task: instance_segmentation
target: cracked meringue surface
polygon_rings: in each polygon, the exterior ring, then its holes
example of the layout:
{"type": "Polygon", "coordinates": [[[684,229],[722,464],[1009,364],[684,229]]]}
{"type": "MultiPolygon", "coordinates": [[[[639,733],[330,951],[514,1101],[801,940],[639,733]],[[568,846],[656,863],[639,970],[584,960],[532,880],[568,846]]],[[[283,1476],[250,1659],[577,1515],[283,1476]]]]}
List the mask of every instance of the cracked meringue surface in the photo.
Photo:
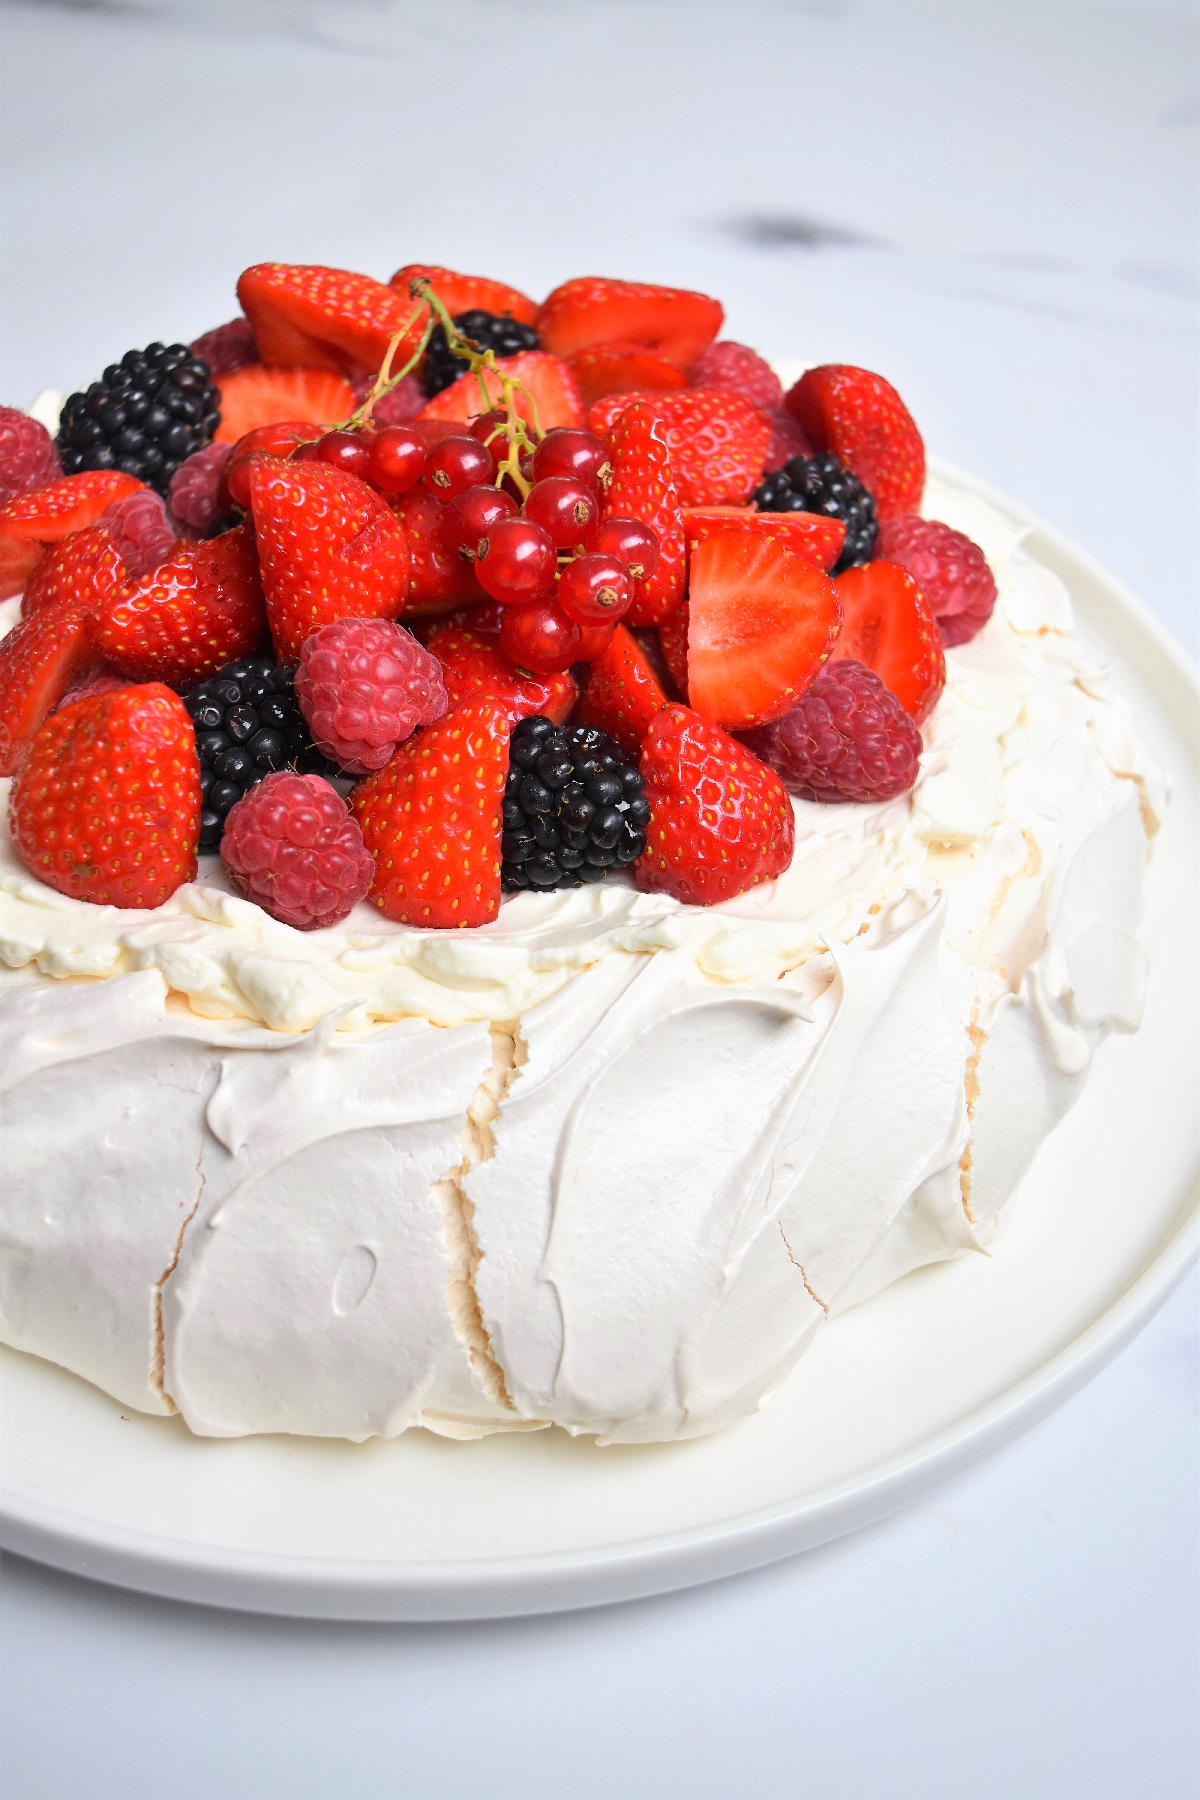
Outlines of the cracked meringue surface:
{"type": "Polygon", "coordinates": [[[1001,590],[995,617],[975,640],[948,653],[948,686],[926,727],[921,777],[911,796],[876,806],[797,805],[797,855],[785,877],[718,907],[698,910],[621,885],[509,898],[494,925],[470,932],[413,932],[363,906],[335,931],[297,934],[230,893],[215,861],[163,908],[139,914],[87,906],[43,888],[0,843],[4,1193],[0,1208],[0,1338],[67,1366],[141,1411],[179,1412],[197,1433],[293,1432],[361,1439],[423,1425],[453,1438],[554,1424],[607,1441],[657,1441],[714,1430],[763,1404],[825,1318],[921,1265],[983,1247],[1039,1144],[1076,1096],[1106,1032],[1137,1028],[1146,976],[1137,933],[1147,839],[1164,805],[1161,788],[1107,682],[1072,637],[1066,588],[1024,550],[1021,531],[971,491],[931,478],[924,510],[969,533],[986,551],[1001,590]]]}

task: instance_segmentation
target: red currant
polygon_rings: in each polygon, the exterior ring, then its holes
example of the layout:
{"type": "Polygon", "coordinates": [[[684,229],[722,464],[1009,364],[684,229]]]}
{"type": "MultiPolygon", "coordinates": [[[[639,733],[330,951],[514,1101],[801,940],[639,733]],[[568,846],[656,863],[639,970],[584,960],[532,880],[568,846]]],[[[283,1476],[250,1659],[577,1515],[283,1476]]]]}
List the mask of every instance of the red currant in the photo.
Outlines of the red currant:
{"type": "Polygon", "coordinates": [[[500,645],[505,654],[516,664],[540,673],[554,673],[567,669],[578,657],[578,647],[581,634],[578,625],[560,612],[552,599],[541,599],[529,605],[508,609],[501,620],[500,645]]]}
{"type": "Polygon", "coordinates": [[[406,492],[414,486],[424,472],[428,451],[426,442],[419,432],[408,426],[392,426],[380,430],[371,442],[368,480],[384,494],[397,494],[406,492]]]}
{"type": "Polygon", "coordinates": [[[451,546],[468,551],[473,556],[480,540],[502,519],[515,516],[518,507],[510,495],[489,485],[476,485],[463,491],[447,506],[445,521],[445,541],[451,546]]]}
{"type": "Polygon", "coordinates": [[[582,544],[597,519],[599,508],[595,491],[582,481],[571,477],[555,476],[539,481],[533,486],[524,503],[523,514],[545,529],[559,549],[570,549],[582,544]]]}
{"type": "Polygon", "coordinates": [[[485,593],[503,605],[509,606],[532,602],[548,592],[553,582],[557,563],[555,547],[547,533],[532,521],[511,516],[500,520],[478,544],[475,565],[477,578],[485,593]]]}
{"type": "Polygon", "coordinates": [[[298,462],[322,461],[319,439],[300,444],[289,459],[298,462]]]}
{"type": "Polygon", "coordinates": [[[469,433],[492,450],[497,462],[502,459],[506,447],[504,434],[508,416],[503,409],[493,408],[492,410],[477,416],[470,422],[469,433]]]}
{"type": "Polygon", "coordinates": [[[613,517],[602,522],[587,538],[588,550],[615,558],[624,564],[635,581],[646,581],[655,573],[660,557],[660,544],[656,532],[641,520],[613,517]]]}
{"type": "Polygon", "coordinates": [[[492,481],[495,474],[495,462],[491,450],[466,433],[442,438],[429,448],[423,480],[437,499],[445,503],[472,486],[492,481]]]}
{"type": "Polygon", "coordinates": [[[316,459],[363,478],[367,477],[371,456],[370,438],[365,434],[357,431],[331,431],[324,434],[318,441],[315,447],[316,459]]]}
{"type": "Polygon", "coordinates": [[[602,439],[590,432],[575,428],[561,427],[549,430],[536,449],[533,459],[533,477],[539,482],[552,476],[572,476],[587,483],[600,493],[611,483],[612,470],[609,452],[602,439]]]}
{"type": "Polygon", "coordinates": [[[563,567],[557,585],[557,603],[567,615],[583,625],[616,621],[629,609],[633,598],[633,588],[627,568],[614,558],[590,552],[563,567]]]}
{"type": "Polygon", "coordinates": [[[609,646],[616,628],[615,623],[587,625],[579,626],[579,640],[576,651],[576,660],[592,662],[598,659],[609,646]]]}

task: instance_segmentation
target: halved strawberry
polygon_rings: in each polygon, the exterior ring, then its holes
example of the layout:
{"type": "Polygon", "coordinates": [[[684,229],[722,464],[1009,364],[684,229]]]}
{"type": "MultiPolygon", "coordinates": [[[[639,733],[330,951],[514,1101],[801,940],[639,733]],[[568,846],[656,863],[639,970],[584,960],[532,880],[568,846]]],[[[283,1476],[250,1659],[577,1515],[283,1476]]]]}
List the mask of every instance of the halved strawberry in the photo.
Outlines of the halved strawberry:
{"type": "Polygon", "coordinates": [[[475,579],[473,562],[463,559],[444,539],[446,509],[419,485],[391,502],[393,510],[406,531],[410,554],[408,585],[401,609],[402,616],[444,612],[448,608],[483,600],[484,596],[475,579]]]}
{"type": "Polygon", "coordinates": [[[146,484],[120,470],[89,471],[67,476],[16,497],[0,510],[0,600],[20,591],[36,566],[45,546],[96,523],[109,505],[143,488],[146,484]]]}
{"type": "Polygon", "coordinates": [[[919,510],[925,482],[925,454],[923,440],[913,418],[894,387],[881,376],[851,365],[827,365],[808,370],[786,395],[785,405],[818,450],[832,452],[872,493],[880,520],[919,510]]]}
{"type": "Polygon", "coordinates": [[[750,530],[779,541],[803,560],[825,571],[832,569],[841,552],[845,537],[845,521],[816,514],[788,512],[776,513],[731,505],[682,508],[684,531],[690,546],[731,527],[750,530]]]}
{"type": "Polygon", "coordinates": [[[580,709],[581,720],[608,733],[634,755],[638,755],[651,722],[667,703],[667,699],[649,663],[629,631],[622,624],[616,624],[609,647],[593,664],[580,709]]]}
{"type": "Polygon", "coordinates": [[[500,650],[494,638],[463,625],[438,624],[427,636],[427,646],[442,664],[444,684],[452,709],[464,701],[490,697],[505,708],[512,724],[525,717],[541,713],[558,725],[565,721],[577,697],[577,687],[569,671],[544,676],[519,669],[500,650]]]}
{"type": "Polygon", "coordinates": [[[326,369],[314,367],[269,367],[254,365],[224,375],[219,385],[221,420],[215,434],[216,441],[236,443],[254,429],[304,420],[324,426],[344,420],[354,412],[357,403],[351,386],[342,378],[326,369]]]}
{"type": "MultiPolygon", "coordinates": [[[[584,414],[577,385],[568,364],[541,351],[523,351],[514,356],[497,359],[506,376],[519,381],[526,392],[516,397],[521,417],[532,418],[535,408],[537,423],[543,431],[560,426],[581,426],[584,414]]],[[[475,375],[466,373],[431,399],[418,416],[418,421],[439,420],[466,421],[487,410],[475,375]]],[[[490,371],[484,371],[484,380],[494,401],[501,395],[500,383],[490,371]]]]}
{"type": "Polygon", "coordinates": [[[410,557],[406,532],[380,495],[355,476],[320,462],[283,462],[264,457],[250,460],[251,503],[268,618],[278,659],[287,664],[297,663],[305,640],[321,626],[343,617],[393,617],[402,610],[408,585],[410,557]]]}
{"type": "Polygon", "coordinates": [[[287,419],[251,428],[235,442],[222,471],[219,498],[222,503],[230,503],[244,510],[249,509],[249,459],[255,455],[272,456],[286,461],[302,443],[311,442],[323,435],[323,426],[315,422],[287,419]]]}
{"type": "Polygon", "coordinates": [[[729,389],[684,389],[676,393],[610,395],[594,404],[588,411],[587,427],[603,437],[616,415],[635,399],[650,400],[663,420],[681,505],[700,506],[745,502],[760,479],[772,428],[768,415],[743,395],[729,389]]]}
{"type": "Polygon", "coordinates": [[[630,625],[652,625],[674,610],[684,595],[686,547],[671,458],[662,422],[652,404],[639,400],[618,414],[605,434],[614,471],[602,505],[605,518],[639,518],[657,533],[661,555],[654,574],[646,581],[634,584],[635,596],[625,620],[630,625]]]}
{"type": "Polygon", "coordinates": [[[653,352],[635,344],[607,343],[591,346],[568,359],[579,386],[583,405],[588,407],[609,394],[634,391],[649,392],[675,391],[687,385],[686,376],[675,366],[653,352]]]}
{"type": "Polygon", "coordinates": [[[0,642],[0,776],[11,776],[19,764],[34,736],[65,694],[99,664],[87,630],[92,605],[70,601],[45,607],[22,619],[0,642]]]}
{"type": "Polygon", "coordinates": [[[95,525],[70,535],[46,550],[29,578],[21,602],[21,614],[24,619],[43,608],[72,603],[94,610],[108,593],[128,580],[128,572],[109,530],[103,525],[95,525]]]}
{"type": "Polygon", "coordinates": [[[947,670],[941,633],[916,581],[899,564],[880,561],[849,569],[837,578],[836,588],[843,612],[843,624],[832,655],[837,659],[852,658],[873,669],[918,724],[928,716],[944,687],[947,670]]]}
{"type": "Polygon", "coordinates": [[[566,358],[597,344],[619,342],[634,344],[649,350],[681,370],[686,370],[703,348],[717,336],[725,316],[720,302],[701,293],[658,285],[587,276],[570,280],[554,290],[542,304],[535,323],[544,348],[566,358]]]}
{"type": "Polygon", "coordinates": [[[689,608],[686,599],[678,608],[659,623],[658,629],[660,649],[668,671],[672,680],[686,701],[688,693],[688,650],[689,608]]]}
{"type": "MultiPolygon", "coordinates": [[[[236,292],[251,322],[262,363],[289,367],[305,365],[330,369],[343,374],[377,373],[392,337],[414,317],[415,305],[408,294],[364,275],[320,265],[266,263],[249,267],[239,279],[236,292]]],[[[418,319],[407,333],[399,353],[398,367],[419,341],[423,323],[418,319]]],[[[305,410],[293,407],[292,417],[305,410]]]]}
{"type": "Polygon", "coordinates": [[[696,711],[733,731],[779,717],[802,695],[831,653],[841,622],[841,606],[831,580],[779,543],[752,530],[725,530],[695,546],[689,567],[688,700],[696,711]]]}
{"type": "Polygon", "coordinates": [[[475,308],[499,315],[508,315],[519,322],[533,325],[538,311],[537,303],[518,290],[492,278],[464,275],[436,265],[417,264],[403,266],[392,275],[389,285],[407,296],[409,280],[421,277],[428,281],[439,299],[453,317],[475,308]]]}
{"type": "Polygon", "coordinates": [[[171,687],[185,688],[254,651],[266,628],[266,616],[253,532],[247,523],[208,541],[185,542],[167,561],[141,578],[111,592],[92,622],[92,639],[110,663],[131,680],[158,680],[171,687]]]}

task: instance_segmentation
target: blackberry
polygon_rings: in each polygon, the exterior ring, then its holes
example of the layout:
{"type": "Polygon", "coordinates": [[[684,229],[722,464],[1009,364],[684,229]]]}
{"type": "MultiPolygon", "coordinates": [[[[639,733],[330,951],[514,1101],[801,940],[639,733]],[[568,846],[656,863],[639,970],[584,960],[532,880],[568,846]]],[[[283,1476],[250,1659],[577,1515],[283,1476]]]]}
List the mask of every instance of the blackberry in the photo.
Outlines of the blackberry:
{"type": "Polygon", "coordinates": [[[212,383],[208,364],[182,344],[166,346],[156,342],[143,350],[129,350],[119,362],[107,367],[101,380],[67,398],[60,419],[57,441],[64,473],[117,468],[141,479],[165,497],[172,476],[184,460],[211,441],[220,420],[219,391],[212,383]]]}
{"type": "Polygon", "coordinates": [[[315,748],[294,691],[295,669],[264,660],[247,660],[227,665],[183,696],[183,702],[193,721],[201,770],[202,805],[199,849],[204,852],[218,849],[228,813],[233,805],[274,770],[288,768],[303,773],[330,774],[333,768],[315,748]]]}
{"type": "Polygon", "coordinates": [[[521,720],[510,737],[510,765],[503,804],[502,847],[502,886],[507,890],[572,888],[606,879],[609,873],[633,863],[644,849],[651,811],[643,790],[643,780],[624,749],[604,732],[590,726],[558,727],[542,715],[521,720]]]}
{"type": "Polygon", "coordinates": [[[804,511],[844,520],[847,527],[843,550],[833,571],[835,575],[850,567],[869,562],[874,551],[878,525],[874,499],[862,483],[827,452],[810,457],[792,456],[781,469],[768,473],[751,498],[758,510],[779,512],[804,511]]]}
{"type": "MultiPolygon", "coordinates": [[[[459,331],[485,349],[490,349],[500,358],[539,348],[539,337],[532,326],[518,322],[509,315],[497,315],[481,309],[473,309],[453,317],[459,331]]],[[[456,355],[449,350],[444,328],[440,323],[435,325],[430,337],[421,371],[421,379],[426,395],[430,398],[450,385],[469,369],[467,358],[456,355]]]]}

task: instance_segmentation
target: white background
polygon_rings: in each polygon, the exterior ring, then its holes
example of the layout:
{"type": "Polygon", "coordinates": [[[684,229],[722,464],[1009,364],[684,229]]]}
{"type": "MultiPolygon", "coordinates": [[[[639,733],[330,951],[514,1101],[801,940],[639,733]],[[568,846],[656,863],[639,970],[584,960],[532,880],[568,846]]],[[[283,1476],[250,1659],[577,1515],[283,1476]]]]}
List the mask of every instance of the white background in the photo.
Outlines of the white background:
{"type": "MultiPolygon", "coordinates": [[[[888,374],[908,400],[933,448],[1042,512],[1120,574],[1194,652],[1196,641],[1196,10],[1163,0],[496,0],[173,0],[4,7],[3,399],[26,405],[41,387],[84,384],[129,346],[190,336],[232,315],[235,274],[252,260],[323,261],[387,276],[401,262],[426,261],[502,276],[536,295],[575,272],[603,272],[702,287],[726,301],[727,333],[775,355],[862,363],[888,374]]],[[[1196,1286],[1192,1281],[1106,1374],[1029,1437],[903,1516],[806,1558],[686,1595],[573,1616],[479,1626],[357,1627],[257,1619],[142,1600],[10,1560],[3,1585],[0,1791],[11,1800],[374,1800],[374,1796],[803,1796],[1188,1800],[1197,1793],[1196,1286]]]]}

